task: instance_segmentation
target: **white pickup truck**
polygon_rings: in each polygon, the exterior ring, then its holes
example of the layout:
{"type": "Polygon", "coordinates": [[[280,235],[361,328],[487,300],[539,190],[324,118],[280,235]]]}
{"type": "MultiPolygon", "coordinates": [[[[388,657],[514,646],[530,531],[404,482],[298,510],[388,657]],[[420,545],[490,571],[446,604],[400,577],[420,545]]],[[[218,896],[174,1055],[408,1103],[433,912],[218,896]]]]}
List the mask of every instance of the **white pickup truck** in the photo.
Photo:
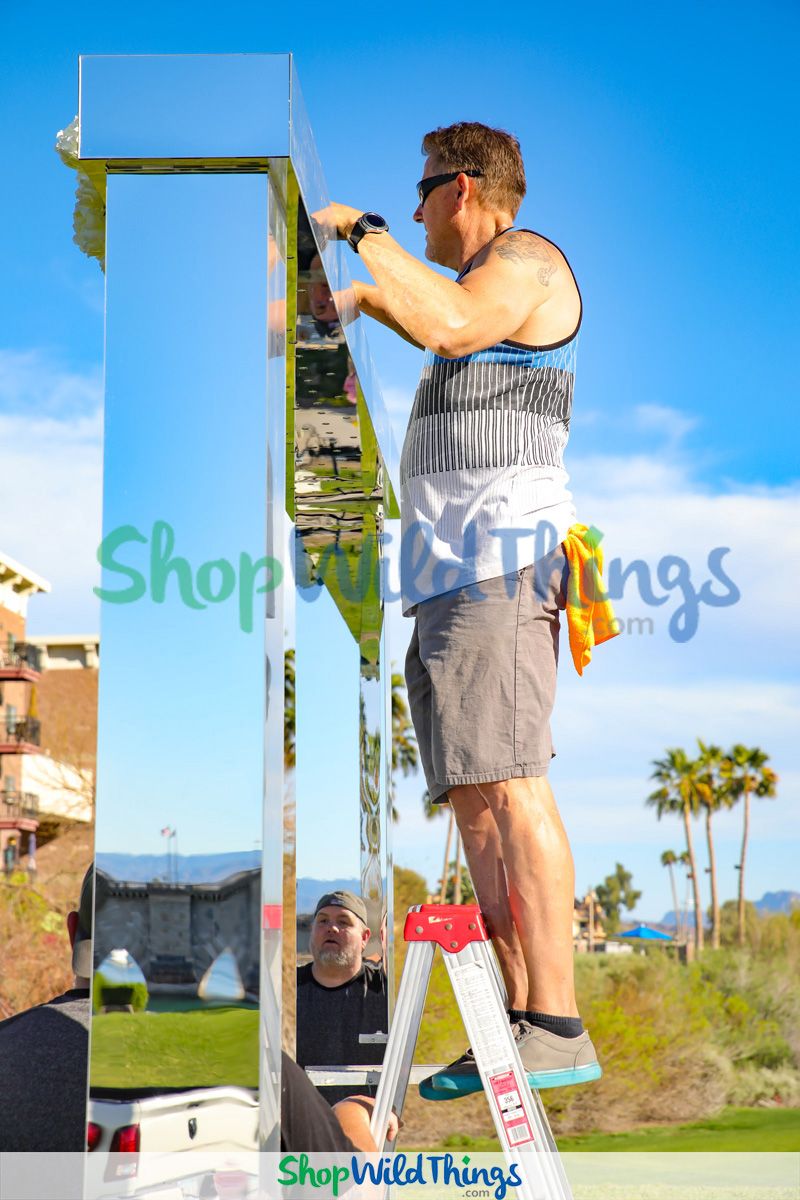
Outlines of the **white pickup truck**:
{"type": "Polygon", "coordinates": [[[144,1194],[187,1195],[180,1182],[215,1172],[243,1172],[256,1175],[259,1110],[257,1093],[239,1087],[217,1087],[124,1098],[93,1098],[89,1101],[88,1152],[86,1163],[86,1194],[91,1200],[144,1194]]]}

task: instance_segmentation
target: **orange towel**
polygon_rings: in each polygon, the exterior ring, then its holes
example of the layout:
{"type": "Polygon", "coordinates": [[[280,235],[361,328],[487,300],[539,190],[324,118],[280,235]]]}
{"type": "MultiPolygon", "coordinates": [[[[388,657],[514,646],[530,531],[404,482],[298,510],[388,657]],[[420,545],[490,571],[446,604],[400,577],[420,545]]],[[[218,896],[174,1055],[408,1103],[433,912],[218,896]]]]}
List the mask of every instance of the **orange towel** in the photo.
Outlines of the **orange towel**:
{"type": "Polygon", "coordinates": [[[576,523],[570,527],[562,544],[569,564],[569,573],[566,608],[570,648],[575,667],[579,675],[591,660],[593,647],[609,640],[621,632],[610,602],[606,597],[602,582],[603,554],[599,544],[602,536],[599,530],[576,523]]]}

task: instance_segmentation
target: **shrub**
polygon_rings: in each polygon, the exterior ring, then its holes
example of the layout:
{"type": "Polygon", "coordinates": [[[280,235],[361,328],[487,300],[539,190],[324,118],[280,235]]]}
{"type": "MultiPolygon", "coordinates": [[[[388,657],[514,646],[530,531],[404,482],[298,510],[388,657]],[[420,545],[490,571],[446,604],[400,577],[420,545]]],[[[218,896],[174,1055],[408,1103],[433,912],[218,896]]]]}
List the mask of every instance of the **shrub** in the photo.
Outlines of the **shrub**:
{"type": "Polygon", "coordinates": [[[140,1012],[146,1009],[149,997],[146,983],[141,981],[129,984],[120,984],[109,982],[99,971],[94,974],[92,985],[92,1004],[94,1012],[99,1012],[106,1006],[123,1006],[130,1005],[134,1012],[140,1012]]]}

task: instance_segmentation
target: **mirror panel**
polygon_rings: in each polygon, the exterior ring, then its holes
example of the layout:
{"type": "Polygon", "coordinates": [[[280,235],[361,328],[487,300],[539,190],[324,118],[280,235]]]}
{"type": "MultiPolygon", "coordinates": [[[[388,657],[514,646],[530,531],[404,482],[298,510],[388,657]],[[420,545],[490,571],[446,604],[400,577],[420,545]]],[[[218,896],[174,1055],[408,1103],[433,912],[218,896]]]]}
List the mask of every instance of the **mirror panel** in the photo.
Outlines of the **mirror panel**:
{"type": "MultiPolygon", "coordinates": [[[[339,1066],[381,1062],[392,972],[385,939],[390,870],[387,812],[388,789],[383,604],[380,563],[384,502],[384,474],[378,443],[348,341],[352,304],[347,290],[332,288],[326,271],[330,254],[320,252],[320,229],[307,215],[301,198],[297,226],[297,309],[294,408],[297,649],[297,767],[298,978],[302,983],[321,949],[312,937],[315,905],[322,893],[340,887],[354,892],[365,901],[371,935],[363,950],[367,973],[374,967],[385,981],[381,1002],[371,995],[362,1017],[368,1027],[328,1050],[301,1022],[320,1019],[316,1008],[298,997],[298,1059],[304,1066],[313,1046],[314,1066],[339,1066]]],[[[324,1090],[331,1102],[363,1085],[324,1090]]]]}
{"type": "Polygon", "coordinates": [[[143,55],[83,55],[80,60],[80,93],[81,157],[85,159],[237,159],[288,154],[289,118],[286,101],[289,83],[290,55],[143,55]]]}
{"type": "MultiPolygon", "coordinates": [[[[113,175],[108,180],[107,255],[108,265],[102,605],[103,665],[100,682],[98,738],[97,864],[109,878],[97,891],[95,960],[102,993],[103,961],[141,968],[126,1004],[98,1003],[93,1022],[90,1074],[92,1095],[106,1097],[223,1086],[241,1089],[240,1145],[252,1148],[257,1127],[263,897],[281,903],[281,847],[263,858],[269,879],[262,880],[267,682],[277,660],[277,689],[282,703],[282,627],[267,661],[265,627],[275,621],[280,565],[269,561],[267,527],[278,485],[283,496],[282,434],[267,421],[267,384],[282,376],[281,346],[265,337],[270,299],[280,299],[280,253],[268,264],[269,192],[267,175],[113,175]]],[[[282,810],[282,785],[270,792],[272,811],[282,810]]],[[[273,990],[280,989],[280,968],[267,973],[273,990]]]]}

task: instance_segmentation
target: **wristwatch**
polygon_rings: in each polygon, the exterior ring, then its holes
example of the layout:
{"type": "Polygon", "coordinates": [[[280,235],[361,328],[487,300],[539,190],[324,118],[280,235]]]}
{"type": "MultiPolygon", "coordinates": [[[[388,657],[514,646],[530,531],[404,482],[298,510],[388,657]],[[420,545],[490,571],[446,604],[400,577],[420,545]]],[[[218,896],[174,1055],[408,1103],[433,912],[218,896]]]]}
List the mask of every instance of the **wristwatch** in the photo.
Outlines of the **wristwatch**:
{"type": "Polygon", "coordinates": [[[388,232],[389,228],[388,224],[383,217],[374,212],[365,212],[354,224],[350,235],[347,240],[354,251],[358,254],[358,244],[366,234],[388,232]]]}

